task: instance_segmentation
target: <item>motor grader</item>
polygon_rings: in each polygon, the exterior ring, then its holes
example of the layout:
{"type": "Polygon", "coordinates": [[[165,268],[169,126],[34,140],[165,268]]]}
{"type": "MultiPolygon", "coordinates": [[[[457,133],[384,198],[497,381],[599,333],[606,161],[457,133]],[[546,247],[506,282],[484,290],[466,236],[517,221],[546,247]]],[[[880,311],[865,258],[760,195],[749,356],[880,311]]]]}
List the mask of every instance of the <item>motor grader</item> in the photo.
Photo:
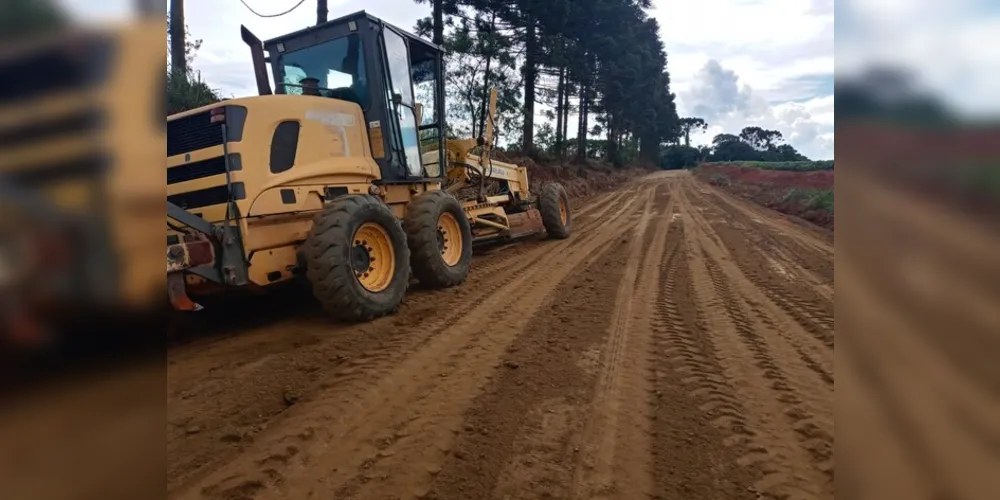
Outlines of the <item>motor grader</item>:
{"type": "Polygon", "coordinates": [[[473,243],[517,237],[544,230],[553,238],[567,238],[572,225],[567,194],[559,184],[547,184],[536,195],[530,191],[526,168],[493,159],[496,91],[491,92],[486,130],[481,138],[458,140],[446,138],[443,49],[362,11],[264,42],[242,26],[242,40],[250,47],[258,96],[232,99],[168,117],[167,129],[168,291],[175,310],[201,309],[190,297],[234,287],[260,289],[304,275],[325,311],[343,320],[366,320],[392,313],[400,304],[412,278],[433,289],[461,284],[470,270],[473,243]],[[267,69],[276,85],[272,90],[267,69]]]}

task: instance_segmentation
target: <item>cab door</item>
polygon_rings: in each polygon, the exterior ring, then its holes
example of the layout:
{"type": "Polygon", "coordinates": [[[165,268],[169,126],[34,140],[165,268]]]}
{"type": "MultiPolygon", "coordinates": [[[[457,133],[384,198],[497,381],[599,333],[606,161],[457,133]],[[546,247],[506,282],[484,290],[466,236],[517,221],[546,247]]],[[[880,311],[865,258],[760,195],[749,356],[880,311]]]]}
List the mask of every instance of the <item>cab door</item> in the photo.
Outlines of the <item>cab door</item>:
{"type": "Polygon", "coordinates": [[[389,26],[383,25],[384,44],[387,68],[390,109],[388,115],[395,121],[400,133],[401,144],[397,144],[402,162],[405,162],[406,178],[424,178],[424,174],[422,165],[413,87],[412,83],[409,51],[406,39],[389,26]]]}

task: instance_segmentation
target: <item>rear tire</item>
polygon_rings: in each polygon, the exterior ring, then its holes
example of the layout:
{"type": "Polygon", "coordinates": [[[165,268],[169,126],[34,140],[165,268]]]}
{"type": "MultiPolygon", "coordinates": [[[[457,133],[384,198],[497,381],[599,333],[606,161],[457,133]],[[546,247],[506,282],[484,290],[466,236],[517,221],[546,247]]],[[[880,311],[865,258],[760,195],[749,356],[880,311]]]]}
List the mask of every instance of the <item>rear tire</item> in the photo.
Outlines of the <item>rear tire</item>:
{"type": "Polygon", "coordinates": [[[568,195],[562,185],[558,183],[548,183],[542,187],[538,201],[538,205],[543,224],[549,236],[556,239],[565,239],[570,235],[572,223],[572,216],[570,212],[568,195]]]}
{"type": "Polygon", "coordinates": [[[312,228],[303,246],[303,253],[306,263],[306,274],[314,295],[328,313],[339,319],[347,321],[366,321],[395,312],[404,297],[410,273],[409,256],[405,233],[389,208],[379,200],[370,196],[350,195],[339,197],[325,207],[314,219],[312,228]]]}
{"type": "Polygon", "coordinates": [[[407,207],[403,225],[411,255],[411,266],[414,274],[421,283],[432,288],[446,288],[460,284],[467,276],[471,267],[472,247],[471,226],[459,201],[446,191],[439,190],[424,193],[416,197],[407,207]]]}

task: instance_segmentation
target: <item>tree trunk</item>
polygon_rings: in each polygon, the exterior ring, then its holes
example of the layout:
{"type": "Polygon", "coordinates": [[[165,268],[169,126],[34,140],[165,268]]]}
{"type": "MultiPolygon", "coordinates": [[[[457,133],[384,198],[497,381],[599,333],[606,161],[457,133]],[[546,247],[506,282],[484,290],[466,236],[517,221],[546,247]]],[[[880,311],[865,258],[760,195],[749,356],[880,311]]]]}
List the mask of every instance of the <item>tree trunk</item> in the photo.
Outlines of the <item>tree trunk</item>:
{"type": "Polygon", "coordinates": [[[690,147],[690,130],[685,129],[685,145],[686,147],[690,147]]]}
{"type": "Polygon", "coordinates": [[[562,132],[563,143],[560,145],[559,152],[560,157],[564,157],[566,148],[565,147],[568,140],[568,125],[570,102],[569,104],[570,91],[568,78],[568,70],[564,81],[563,102],[562,111],[563,109],[562,132]]]}
{"type": "Polygon", "coordinates": [[[535,89],[537,70],[536,66],[537,48],[536,29],[533,16],[529,13],[526,20],[525,62],[523,68],[523,75],[525,80],[524,99],[524,123],[522,143],[522,150],[530,156],[534,150],[534,119],[535,89]]]}
{"type": "Polygon", "coordinates": [[[616,132],[616,128],[614,122],[614,117],[609,113],[607,117],[607,128],[608,126],[606,144],[605,148],[607,156],[606,160],[612,161],[616,161],[616,159],[620,137],[616,132]]]}
{"type": "Polygon", "coordinates": [[[317,24],[321,24],[327,22],[328,18],[328,4],[327,0],[317,0],[317,24]]]}
{"type": "Polygon", "coordinates": [[[183,0],[170,0],[170,32],[171,38],[170,51],[172,72],[187,74],[187,69],[186,52],[185,25],[183,0]]]}
{"type": "Polygon", "coordinates": [[[439,46],[443,44],[443,9],[442,4],[444,0],[433,0],[433,43],[439,46]]]}
{"type": "MultiPolygon", "coordinates": [[[[483,93],[481,105],[478,135],[476,137],[483,135],[485,131],[485,122],[490,92],[489,79],[490,81],[490,71],[494,47],[491,45],[487,51],[484,79],[483,93]]],[[[496,12],[492,14],[490,25],[490,37],[494,36],[496,25],[496,12]]]]}
{"type": "Polygon", "coordinates": [[[478,133],[474,128],[474,136],[478,137],[484,134],[485,130],[485,121],[487,110],[487,105],[489,98],[489,84],[490,70],[492,59],[492,54],[487,56],[485,68],[483,90],[483,95],[481,100],[480,113],[478,127],[478,133]]]}
{"type": "Polygon", "coordinates": [[[564,140],[563,119],[564,108],[563,103],[565,88],[564,89],[565,67],[561,67],[560,70],[557,88],[557,98],[556,111],[557,119],[555,135],[555,151],[557,156],[561,156],[562,144],[564,140]]]}
{"type": "Polygon", "coordinates": [[[585,84],[581,86],[580,97],[577,144],[576,161],[579,163],[585,162],[587,157],[588,119],[588,110],[589,106],[588,91],[589,87],[585,84]]]}

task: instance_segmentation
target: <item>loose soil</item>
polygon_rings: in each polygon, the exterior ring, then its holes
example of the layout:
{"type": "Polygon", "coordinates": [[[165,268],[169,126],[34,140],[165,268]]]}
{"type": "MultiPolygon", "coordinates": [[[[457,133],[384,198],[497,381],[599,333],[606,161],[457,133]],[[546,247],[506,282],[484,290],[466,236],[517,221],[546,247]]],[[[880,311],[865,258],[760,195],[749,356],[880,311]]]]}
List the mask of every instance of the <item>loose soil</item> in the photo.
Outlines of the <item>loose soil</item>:
{"type": "Polygon", "coordinates": [[[738,200],[684,172],[659,172],[590,199],[575,209],[574,233],[568,240],[533,239],[477,252],[468,281],[450,290],[411,289],[398,314],[358,326],[330,322],[307,296],[296,290],[215,310],[210,323],[170,348],[168,371],[168,496],[176,499],[369,498],[507,499],[566,498],[834,498],[833,246],[830,239],[789,222],[775,212],[738,200]]]}

